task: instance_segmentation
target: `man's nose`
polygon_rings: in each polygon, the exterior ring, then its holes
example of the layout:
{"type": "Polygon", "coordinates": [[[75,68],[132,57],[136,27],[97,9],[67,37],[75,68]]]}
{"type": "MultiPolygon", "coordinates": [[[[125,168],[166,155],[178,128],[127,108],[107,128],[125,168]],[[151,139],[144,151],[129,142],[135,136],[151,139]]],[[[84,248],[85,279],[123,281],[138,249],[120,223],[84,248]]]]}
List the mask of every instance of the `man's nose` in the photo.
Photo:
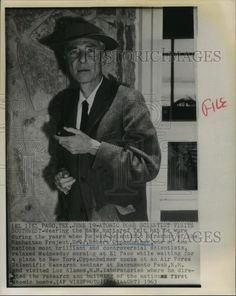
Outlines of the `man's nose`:
{"type": "Polygon", "coordinates": [[[85,63],[87,60],[86,51],[80,51],[77,56],[78,59],[81,64],[85,63]]]}

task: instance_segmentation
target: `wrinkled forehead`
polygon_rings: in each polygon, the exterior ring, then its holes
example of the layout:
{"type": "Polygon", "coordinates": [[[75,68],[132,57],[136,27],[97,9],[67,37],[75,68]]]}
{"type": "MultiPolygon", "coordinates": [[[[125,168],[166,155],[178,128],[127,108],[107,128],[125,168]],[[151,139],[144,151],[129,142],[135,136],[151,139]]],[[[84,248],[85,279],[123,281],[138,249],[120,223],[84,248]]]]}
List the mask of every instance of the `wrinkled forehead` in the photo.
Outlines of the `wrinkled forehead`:
{"type": "Polygon", "coordinates": [[[91,47],[99,49],[103,49],[104,48],[104,44],[100,41],[90,38],[78,38],[66,42],[65,44],[65,48],[66,50],[70,50],[74,48],[84,48],[91,47]]]}

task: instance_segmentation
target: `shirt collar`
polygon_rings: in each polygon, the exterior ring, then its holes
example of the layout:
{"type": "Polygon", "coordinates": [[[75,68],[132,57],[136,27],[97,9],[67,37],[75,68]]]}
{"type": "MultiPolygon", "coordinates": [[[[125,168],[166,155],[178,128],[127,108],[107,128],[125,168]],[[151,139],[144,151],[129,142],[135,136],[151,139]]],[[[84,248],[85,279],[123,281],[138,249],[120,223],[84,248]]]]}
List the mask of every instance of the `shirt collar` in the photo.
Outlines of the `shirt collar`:
{"type": "Polygon", "coordinates": [[[86,99],[81,91],[80,92],[80,97],[79,104],[80,106],[85,99],[88,102],[89,106],[89,111],[92,105],[97,91],[101,84],[103,80],[103,77],[102,77],[99,83],[89,96],[87,99],[86,99]]]}

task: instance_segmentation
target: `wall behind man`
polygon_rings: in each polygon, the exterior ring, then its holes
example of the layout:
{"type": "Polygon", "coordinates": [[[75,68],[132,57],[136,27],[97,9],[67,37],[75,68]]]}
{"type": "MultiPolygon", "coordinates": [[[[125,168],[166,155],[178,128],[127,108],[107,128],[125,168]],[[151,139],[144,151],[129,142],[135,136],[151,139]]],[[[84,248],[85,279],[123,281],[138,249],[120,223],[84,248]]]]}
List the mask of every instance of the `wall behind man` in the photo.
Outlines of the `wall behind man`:
{"type": "MultiPolygon", "coordinates": [[[[135,9],[130,8],[122,9],[109,8],[91,9],[18,9],[6,9],[6,93],[7,123],[7,196],[8,212],[10,221],[51,221],[55,220],[57,208],[57,193],[53,188],[51,181],[54,173],[53,163],[48,167],[54,147],[49,154],[49,139],[51,135],[48,110],[49,104],[54,96],[61,90],[67,87],[68,83],[67,79],[59,68],[52,51],[39,43],[38,39],[52,32],[56,19],[64,15],[81,16],[103,28],[108,34],[118,40],[120,45],[119,54],[124,50],[133,50],[135,45],[135,9]]],[[[104,66],[104,72],[106,76],[114,77],[123,82],[133,86],[135,81],[135,65],[130,59],[123,57],[104,66]]]]}

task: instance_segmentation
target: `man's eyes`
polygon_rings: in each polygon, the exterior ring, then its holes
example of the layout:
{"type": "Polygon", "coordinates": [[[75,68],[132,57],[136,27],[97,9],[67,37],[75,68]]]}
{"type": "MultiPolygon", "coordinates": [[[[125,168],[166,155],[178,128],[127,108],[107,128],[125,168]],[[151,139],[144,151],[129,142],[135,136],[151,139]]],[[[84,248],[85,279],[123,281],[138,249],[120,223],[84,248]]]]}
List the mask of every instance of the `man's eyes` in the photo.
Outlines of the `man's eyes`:
{"type": "Polygon", "coordinates": [[[86,48],[86,52],[89,53],[94,53],[96,49],[94,48],[86,48]]]}
{"type": "Polygon", "coordinates": [[[91,55],[95,53],[96,48],[89,47],[84,50],[86,51],[78,49],[73,49],[67,52],[68,56],[73,57],[78,55],[82,53],[82,52],[86,52],[84,53],[91,55]]]}
{"type": "Polygon", "coordinates": [[[77,55],[80,51],[76,49],[75,49],[68,51],[67,55],[68,54],[70,56],[77,55]]]}

